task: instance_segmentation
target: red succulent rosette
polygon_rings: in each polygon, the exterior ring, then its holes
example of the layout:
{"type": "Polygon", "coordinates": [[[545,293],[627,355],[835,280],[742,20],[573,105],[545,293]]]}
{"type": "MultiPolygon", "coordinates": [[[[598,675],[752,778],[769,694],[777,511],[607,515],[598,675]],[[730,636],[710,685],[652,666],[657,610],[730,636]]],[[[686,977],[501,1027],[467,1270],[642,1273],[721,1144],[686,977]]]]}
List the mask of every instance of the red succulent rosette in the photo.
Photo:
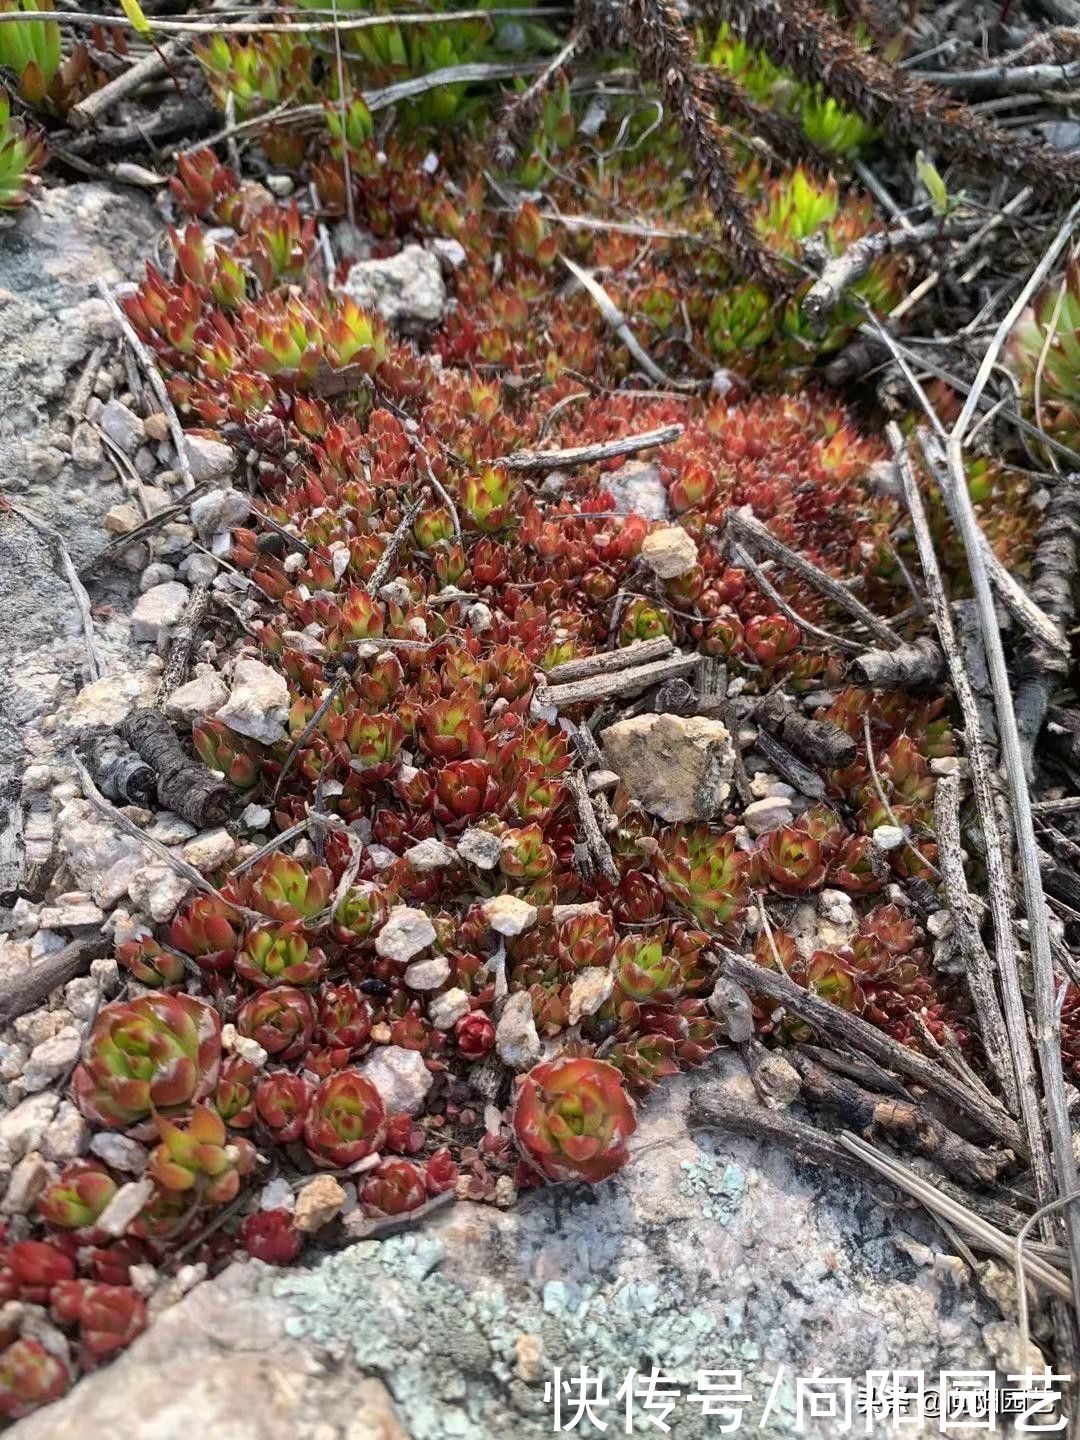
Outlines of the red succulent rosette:
{"type": "Polygon", "coordinates": [[[283,1063],[303,1056],[311,1044],[315,1026],[315,1010],[310,997],[300,990],[285,984],[266,989],[245,1001],[238,1010],[236,1024],[238,1031],[247,1038],[255,1040],[272,1056],[283,1063]]]}
{"type": "Polygon", "coordinates": [[[118,1190],[117,1183],[101,1164],[87,1161],[76,1161],[66,1167],[58,1179],[47,1186],[37,1201],[37,1210],[48,1225],[67,1230],[82,1230],[93,1226],[118,1190]]]}
{"type": "Polygon", "coordinates": [[[17,1419],[66,1393],[72,1378],[66,1365],[34,1338],[24,1337],[14,1340],[0,1355],[0,1416],[9,1419],[17,1419]]]}
{"type": "Polygon", "coordinates": [[[426,1201],[428,1194],[424,1174],[416,1164],[406,1160],[386,1160],[376,1168],[361,1189],[360,1196],[361,1202],[370,1214],[400,1215],[416,1209],[426,1201]]]}
{"type": "Polygon", "coordinates": [[[279,1143],[288,1143],[300,1138],[315,1088],[313,1084],[302,1076],[286,1070],[277,1070],[261,1076],[255,1089],[255,1104],[260,1119],[273,1133],[279,1143]]]}
{"type": "Polygon", "coordinates": [[[297,1257],[303,1246],[303,1237],[294,1227],[292,1214],[283,1208],[260,1211],[246,1217],[240,1228],[240,1238],[249,1255],[268,1264],[286,1265],[297,1257]]]}
{"type": "Polygon", "coordinates": [[[318,1024],[320,1041],[328,1047],[355,1050],[364,1044],[369,1036],[374,1016],[371,1004],[351,982],[321,986],[318,996],[318,1024]]]}
{"type": "Polygon", "coordinates": [[[629,1159],[626,1141],[636,1128],[635,1107],[625,1088],[622,1074],[613,1065],[589,1058],[561,1058],[535,1066],[521,1080],[514,1102],[512,1118],[515,1137],[524,1157],[549,1180],[598,1182],[617,1172],[629,1159]]]}
{"type": "Polygon", "coordinates": [[[454,1030],[455,1038],[460,1052],[469,1060],[478,1060],[490,1052],[495,1042],[495,1027],[489,1016],[481,1010],[475,1010],[461,1017],[456,1023],[454,1030]]]}
{"type": "Polygon", "coordinates": [[[89,1119],[108,1128],[125,1128],[147,1119],[152,1109],[175,1112],[196,1102],[211,1092],[217,1081],[221,1057],[220,1020],[216,1010],[206,1002],[187,995],[161,992],[107,1005],[96,1018],[85,1049],[85,1058],[72,1075],[72,1088],[78,1106],[89,1119]]]}
{"type": "Polygon", "coordinates": [[[146,1301],[130,1286],[105,1284],[84,1280],[72,1280],[56,1285],[50,1297],[53,1318],[61,1325],[79,1325],[80,1363],[85,1370],[94,1368],[107,1358],[128,1346],[147,1325],[146,1301]]]}
{"type": "Polygon", "coordinates": [[[358,1071],[350,1068],[336,1072],[321,1083],[315,1093],[304,1124],[304,1143],[316,1164],[325,1168],[347,1166],[379,1150],[385,1142],[387,1126],[386,1114],[382,1099],[373,1083],[358,1071]]]}

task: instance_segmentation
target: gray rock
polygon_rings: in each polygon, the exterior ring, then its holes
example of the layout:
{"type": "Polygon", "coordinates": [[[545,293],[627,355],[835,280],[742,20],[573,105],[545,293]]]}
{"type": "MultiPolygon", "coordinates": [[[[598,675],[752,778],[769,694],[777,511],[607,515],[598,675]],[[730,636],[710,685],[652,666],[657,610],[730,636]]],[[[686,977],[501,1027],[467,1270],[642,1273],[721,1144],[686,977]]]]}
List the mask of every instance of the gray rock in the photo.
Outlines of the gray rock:
{"type": "Polygon", "coordinates": [[[0,1167],[11,1167],[28,1152],[40,1146],[44,1135],[56,1112],[60,1099],[55,1093],[46,1092],[29,1096],[8,1112],[0,1116],[0,1167]]]}
{"type": "Polygon", "coordinates": [[[113,1131],[98,1131],[91,1137],[89,1148],[91,1153],[106,1163],[111,1168],[120,1172],[141,1175],[145,1168],[148,1160],[148,1152],[144,1146],[127,1136],[113,1131]]]}
{"type": "Polygon", "coordinates": [[[404,857],[411,867],[421,873],[432,872],[447,868],[455,863],[455,853],[449,846],[432,837],[419,842],[404,851],[404,857]]]}
{"type": "Polygon", "coordinates": [[[290,702],[288,684],[279,672],[253,658],[241,658],[235,664],[231,693],[227,702],[217,713],[217,718],[237,733],[269,745],[288,738],[284,725],[290,702]]]}
{"type": "Polygon", "coordinates": [[[171,919],[191,887],[187,879],[170,866],[160,863],[147,864],[143,865],[131,880],[127,893],[135,906],[149,914],[159,924],[171,919]]]}
{"type": "Polygon", "coordinates": [[[65,1100],[61,1102],[56,1114],[45,1135],[42,1150],[46,1159],[61,1163],[73,1160],[85,1154],[89,1143],[90,1133],[88,1123],[74,1105],[65,1100]]]}
{"type": "Polygon", "coordinates": [[[719,814],[730,792],[735,752],[728,730],[720,720],[705,717],[645,714],[611,724],[602,732],[601,741],[607,766],[618,774],[632,797],[651,813],[666,821],[708,820],[719,814]]]}
{"type": "Polygon", "coordinates": [[[154,1182],[148,1178],[126,1183],[119,1188],[97,1220],[97,1227],[107,1235],[117,1238],[124,1235],[129,1227],[156,1192],[154,1182]]]}
{"type": "Polygon", "coordinates": [[[358,261],[353,264],[343,286],[344,292],[362,307],[377,312],[390,326],[408,333],[416,333],[439,323],[447,310],[447,294],[438,257],[418,245],[406,245],[397,255],[383,259],[358,261]]]}
{"type": "Polygon", "coordinates": [[[433,1078],[419,1052],[391,1045],[377,1047],[363,1062],[359,1068],[378,1090],[388,1114],[415,1113],[420,1110],[433,1083],[433,1078]]]}
{"type": "Polygon", "coordinates": [[[290,1336],[295,1309],[269,1293],[276,1273],[255,1262],[233,1265],[213,1281],[197,1285],[174,1305],[160,1312],[151,1327],[113,1364],[87,1377],[68,1396],[20,1422],[9,1433],[18,1440],[84,1440],[112,1433],[128,1440],[185,1440],[193,1434],[213,1435],[225,1440],[338,1440],[411,1440],[383,1383],[350,1366],[344,1370],[320,1362],[308,1347],[290,1336]]]}
{"type": "Polygon", "coordinates": [[[794,817],[789,801],[785,797],[771,796],[754,801],[743,810],[741,820],[751,835],[757,837],[779,827],[789,825],[794,817]]]}
{"type": "Polygon", "coordinates": [[[210,479],[226,478],[234,472],[237,464],[237,457],[231,447],[222,442],[205,437],[188,434],[185,438],[185,447],[193,479],[197,484],[210,479]]]}
{"type": "Polygon", "coordinates": [[[375,940],[375,950],[379,956],[401,963],[406,963],[434,942],[436,938],[436,932],[429,918],[424,911],[408,906],[394,906],[375,940]]]}
{"type": "Polygon", "coordinates": [[[145,592],[155,587],[175,579],[176,572],[173,566],[160,562],[154,562],[146,567],[140,578],[139,585],[140,591],[145,592]]]}
{"type": "Polygon", "coordinates": [[[131,617],[131,631],[133,640],[141,642],[156,643],[162,630],[177,625],[182,617],[190,594],[186,586],[176,581],[170,581],[153,587],[141,594],[131,617]]]}
{"type": "Polygon", "coordinates": [[[215,672],[210,671],[196,676],[177,688],[165,702],[165,711],[168,717],[188,727],[192,727],[202,719],[216,714],[226,702],[229,696],[229,690],[223,679],[215,672]]]}
{"type": "Polygon", "coordinates": [[[537,1062],[541,1053],[541,1044],[534,1021],[531,998],[527,991],[518,991],[508,998],[496,1027],[495,1049],[500,1059],[514,1070],[520,1072],[527,1070],[537,1062]]]}
{"type": "Polygon", "coordinates": [[[23,1081],[28,1092],[36,1092],[44,1089],[53,1080],[63,1074],[76,1063],[81,1045],[81,1032],[72,1026],[66,1026],[50,1038],[35,1046],[31,1053],[23,1074],[23,1081]]]}
{"type": "Polygon", "coordinates": [[[615,510],[621,514],[636,514],[651,520],[667,520],[669,513],[667,494],[659,468],[655,463],[631,458],[622,466],[604,477],[604,484],[613,496],[615,510]]]}
{"type": "Polygon", "coordinates": [[[202,872],[212,871],[227,863],[236,852],[236,841],[223,826],[201,833],[181,845],[181,855],[184,860],[202,872]]]}
{"type": "Polygon", "coordinates": [[[113,397],[105,404],[98,423],[108,438],[128,456],[133,456],[143,442],[144,438],[143,422],[133,411],[113,397]]]}
{"type": "Polygon", "coordinates": [[[244,524],[250,513],[251,505],[250,496],[236,489],[211,489],[192,502],[190,513],[192,521],[201,538],[206,541],[218,534],[230,531],[244,524]]]}
{"type": "Polygon", "coordinates": [[[500,838],[488,831],[473,826],[464,831],[458,840],[456,850],[457,856],[481,870],[491,870],[499,864],[502,851],[502,842],[500,838]]]}
{"type": "Polygon", "coordinates": [[[27,1215],[48,1181],[49,1173],[44,1157],[38,1151],[32,1151],[22,1158],[14,1168],[0,1206],[0,1212],[7,1215],[27,1215]]]}

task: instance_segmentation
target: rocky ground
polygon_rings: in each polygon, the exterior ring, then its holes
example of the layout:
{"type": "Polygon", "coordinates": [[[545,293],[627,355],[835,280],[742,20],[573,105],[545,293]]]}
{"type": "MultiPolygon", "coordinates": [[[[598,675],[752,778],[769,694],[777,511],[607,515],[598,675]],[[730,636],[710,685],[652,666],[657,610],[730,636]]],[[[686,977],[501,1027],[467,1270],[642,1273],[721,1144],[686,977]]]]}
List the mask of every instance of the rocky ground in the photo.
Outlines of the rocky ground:
{"type": "MultiPolygon", "coordinates": [[[[553,1409],[544,1392],[555,1371],[602,1373],[609,1402],[629,1370],[658,1368],[682,1390],[672,1428],[687,1439],[714,1432],[687,1396],[699,1369],[739,1370],[751,1395],[746,1414],[757,1425],[773,1380],[780,1376],[762,1434],[791,1434],[797,1406],[795,1379],[816,1370],[857,1379],[870,1369],[991,1368],[1009,1333],[963,1262],[916,1213],[898,1213],[869,1190],[799,1170],[763,1143],[687,1131],[685,1109],[693,1086],[748,1090],[740,1061],[726,1052],[697,1076],[672,1083],[646,1109],[628,1169],[594,1191],[532,1193],[510,1212],[458,1203],[409,1233],[360,1242],[289,1273],[238,1262],[213,1281],[188,1266],[155,1294],[156,1321],[119,1361],[11,1431],[21,1440],[122,1434],[164,1440],[198,1431],[243,1440],[291,1434],[311,1440],[529,1436],[551,1433],[553,1409]]],[[[26,970],[73,937],[108,926],[121,935],[129,907],[166,920],[184,893],[175,874],[80,801],[63,746],[86,723],[112,724],[151,690],[200,556],[186,515],[159,532],[152,552],[135,542],[88,581],[104,677],[91,682],[80,618],[57,547],[13,510],[0,515],[5,598],[2,663],[9,685],[0,728],[0,782],[9,801],[21,792],[25,843],[59,855],[64,888],[44,905],[17,904],[0,939],[0,975],[26,970]]],[[[14,399],[0,422],[0,448],[8,496],[56,527],[77,567],[140,518],[175,499],[176,472],[162,473],[165,443],[124,428],[127,381],[94,280],[119,281],[152,252],[159,229],[150,203],[97,184],[49,191],[42,205],[0,236],[0,386],[14,399]],[[87,359],[102,345],[106,361],[80,420],[68,413],[87,359]],[[95,426],[115,437],[121,480],[95,426]]],[[[9,1182],[2,1209],[16,1224],[41,1187],[48,1164],[85,1153],[88,1127],[59,1091],[79,1051],[80,1027],[117,985],[116,962],[103,958],[48,1005],[21,1017],[1,1037],[0,1067],[8,1113],[0,1122],[0,1159],[9,1182]]],[[[222,831],[200,836],[173,816],[133,816],[197,864],[237,843],[222,831]]],[[[137,1192],[146,1154],[135,1142],[107,1134],[93,1142],[137,1192]]],[[[630,465],[623,482],[630,506],[655,504],[647,466],[630,465]]],[[[208,671],[185,686],[191,705],[221,704],[208,671]]],[[[984,1265],[980,1283],[1008,1303],[1008,1285],[984,1265]]],[[[836,1434],[829,1421],[807,1421],[803,1434],[836,1434]]],[[[274,1181],[263,1203],[293,1199],[274,1181]]],[[[808,928],[836,923],[823,909],[808,928]]]]}

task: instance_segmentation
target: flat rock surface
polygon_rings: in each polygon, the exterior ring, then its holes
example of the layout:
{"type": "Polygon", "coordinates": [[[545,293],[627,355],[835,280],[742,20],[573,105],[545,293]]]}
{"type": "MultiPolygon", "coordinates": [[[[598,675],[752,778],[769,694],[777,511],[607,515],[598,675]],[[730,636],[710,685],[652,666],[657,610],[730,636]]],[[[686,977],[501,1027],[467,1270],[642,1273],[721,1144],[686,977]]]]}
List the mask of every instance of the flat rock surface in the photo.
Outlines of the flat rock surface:
{"type": "MultiPolygon", "coordinates": [[[[189,1294],[112,1366],[82,1382],[74,1394],[10,1430],[13,1440],[94,1440],[122,1432],[126,1440],[187,1440],[193,1433],[247,1440],[293,1435],[309,1440],[450,1440],[531,1440],[552,1433],[552,1406],[543,1389],[553,1370],[602,1376],[606,1403],[594,1411],[612,1434],[626,1434],[620,1405],[612,1398],[629,1370],[658,1368],[681,1393],[669,1421],[680,1440],[716,1435],[716,1422],[690,1401],[699,1369],[737,1369],[749,1395],[742,1428],[764,1436],[833,1436],[833,1421],[809,1419],[795,1432],[796,1377],[822,1373],[861,1380],[868,1369],[925,1369],[934,1384],[941,1368],[985,1370],[992,1366],[982,1329],[1000,1318],[994,1309],[912,1259],[895,1241],[930,1259],[943,1243],[916,1213],[882,1205],[867,1188],[794,1169],[785,1156],[756,1142],[685,1131],[685,1112],[691,1088],[721,1083],[748,1099],[748,1083],[737,1059],[726,1053],[699,1073],[669,1083],[644,1108],[629,1167],[605,1185],[533,1191],[508,1212],[459,1202],[410,1233],[356,1244],[307,1268],[285,1271],[238,1265],[189,1294]],[[773,1409],[759,1428],[766,1400],[778,1373],[773,1409]]],[[[640,1414],[634,1431],[651,1432],[640,1414]]]]}

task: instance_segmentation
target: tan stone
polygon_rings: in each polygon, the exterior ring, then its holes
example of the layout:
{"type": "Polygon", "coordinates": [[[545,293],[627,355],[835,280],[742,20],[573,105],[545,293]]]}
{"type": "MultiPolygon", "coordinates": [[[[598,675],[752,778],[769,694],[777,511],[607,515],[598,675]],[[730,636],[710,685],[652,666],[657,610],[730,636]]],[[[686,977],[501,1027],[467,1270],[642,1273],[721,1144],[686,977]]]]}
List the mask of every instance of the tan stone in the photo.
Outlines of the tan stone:
{"type": "Polygon", "coordinates": [[[339,1214],[346,1199],[346,1192],[336,1179],[328,1175],[317,1175],[300,1190],[297,1196],[294,1214],[294,1227],[304,1233],[315,1233],[329,1223],[339,1214]]]}

